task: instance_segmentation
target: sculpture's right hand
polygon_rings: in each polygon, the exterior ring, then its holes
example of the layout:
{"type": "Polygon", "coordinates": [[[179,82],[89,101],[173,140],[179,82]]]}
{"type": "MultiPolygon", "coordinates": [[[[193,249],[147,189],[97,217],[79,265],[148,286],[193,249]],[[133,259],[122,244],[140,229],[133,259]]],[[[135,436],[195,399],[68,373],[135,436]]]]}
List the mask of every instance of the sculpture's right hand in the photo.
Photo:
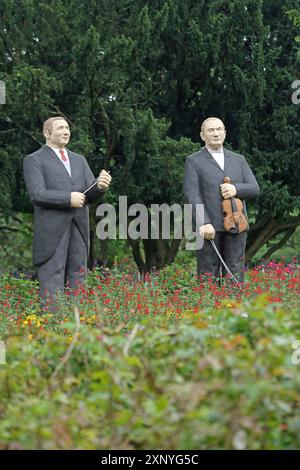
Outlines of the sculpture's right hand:
{"type": "Polygon", "coordinates": [[[199,229],[200,236],[201,236],[205,239],[210,240],[215,238],[215,231],[214,227],[210,224],[206,224],[202,226],[199,229]]]}
{"type": "Polygon", "coordinates": [[[80,192],[71,192],[71,207],[74,208],[81,208],[83,207],[85,202],[85,198],[86,198],[84,194],[80,192]]]}

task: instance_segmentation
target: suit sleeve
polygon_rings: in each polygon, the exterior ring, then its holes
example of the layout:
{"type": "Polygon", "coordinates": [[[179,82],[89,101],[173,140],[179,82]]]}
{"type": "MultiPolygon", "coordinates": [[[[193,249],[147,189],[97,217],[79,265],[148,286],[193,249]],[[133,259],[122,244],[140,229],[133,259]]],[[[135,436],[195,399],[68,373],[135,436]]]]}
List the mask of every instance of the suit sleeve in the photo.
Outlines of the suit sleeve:
{"type": "Polygon", "coordinates": [[[192,216],[194,229],[195,229],[197,220],[196,215],[201,204],[204,208],[204,220],[199,220],[198,226],[212,223],[208,213],[207,213],[201,194],[200,182],[200,178],[197,170],[195,166],[195,162],[189,158],[187,158],[185,163],[184,182],[184,192],[186,199],[187,203],[192,205],[192,216]]]}
{"type": "Polygon", "coordinates": [[[42,169],[39,163],[33,156],[29,155],[24,158],[23,165],[24,177],[29,197],[33,205],[46,208],[63,209],[70,209],[71,193],[68,191],[51,190],[46,188],[42,169]]]}
{"type": "MultiPolygon", "coordinates": [[[[97,185],[94,185],[86,194],[87,204],[92,203],[102,199],[103,197],[104,192],[99,189],[97,185]]],[[[87,188],[97,181],[93,174],[85,158],[84,160],[84,164],[85,180],[86,182],[87,188]]]]}
{"type": "Polygon", "coordinates": [[[236,196],[241,199],[248,199],[256,197],[259,194],[260,190],[259,186],[249,166],[244,157],[243,158],[242,163],[243,179],[243,183],[236,183],[235,185],[237,193],[236,196]]]}

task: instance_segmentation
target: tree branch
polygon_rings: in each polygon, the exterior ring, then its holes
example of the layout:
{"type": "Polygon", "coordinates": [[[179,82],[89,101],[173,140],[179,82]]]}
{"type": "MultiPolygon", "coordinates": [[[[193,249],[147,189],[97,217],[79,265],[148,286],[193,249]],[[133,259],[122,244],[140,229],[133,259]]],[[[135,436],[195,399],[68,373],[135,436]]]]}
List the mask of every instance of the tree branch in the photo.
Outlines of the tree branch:
{"type": "Polygon", "coordinates": [[[278,224],[278,219],[272,218],[269,221],[256,236],[256,238],[252,237],[254,242],[250,239],[250,244],[248,243],[249,247],[247,248],[246,255],[246,262],[248,262],[267,242],[271,240],[278,235],[283,232],[290,229],[296,229],[300,224],[300,215],[295,217],[291,217],[280,224],[278,224]]]}
{"type": "Polygon", "coordinates": [[[36,139],[36,137],[28,131],[21,126],[21,125],[14,121],[9,117],[4,118],[0,116],[0,120],[1,119],[6,122],[10,124],[12,124],[12,123],[20,130],[31,139],[40,146],[42,145],[42,143],[36,139]]]}
{"type": "Polygon", "coordinates": [[[270,248],[263,256],[264,259],[268,259],[270,258],[272,254],[285,245],[289,238],[292,236],[296,229],[296,227],[295,227],[288,229],[284,237],[276,244],[271,247],[270,248]]]}
{"type": "Polygon", "coordinates": [[[6,230],[14,232],[18,232],[18,229],[6,226],[0,226],[0,230],[6,230]]]}
{"type": "Polygon", "coordinates": [[[255,223],[255,224],[250,227],[249,234],[251,234],[256,231],[261,229],[262,228],[272,219],[272,215],[271,214],[267,214],[264,218],[260,218],[258,215],[259,221],[255,223]]]}
{"type": "Polygon", "coordinates": [[[53,109],[60,115],[68,122],[70,123],[73,128],[76,128],[76,126],[72,120],[71,122],[71,119],[62,112],[59,107],[55,105],[51,105],[52,110],[53,109]]]}
{"type": "Polygon", "coordinates": [[[296,228],[299,224],[300,226],[300,216],[296,216],[298,217],[292,217],[285,222],[281,225],[279,227],[277,231],[277,234],[290,228],[296,228]]]}

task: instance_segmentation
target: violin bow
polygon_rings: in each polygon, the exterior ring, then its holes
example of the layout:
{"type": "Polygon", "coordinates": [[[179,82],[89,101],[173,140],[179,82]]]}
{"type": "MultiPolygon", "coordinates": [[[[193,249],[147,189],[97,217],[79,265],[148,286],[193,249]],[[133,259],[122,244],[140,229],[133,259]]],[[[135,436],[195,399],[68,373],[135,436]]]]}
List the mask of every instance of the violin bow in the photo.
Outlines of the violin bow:
{"type": "Polygon", "coordinates": [[[211,243],[214,249],[226,270],[230,275],[231,277],[238,286],[240,287],[240,285],[238,281],[234,275],[232,273],[223,259],[214,241],[215,240],[210,240],[211,243]]]}
{"type": "MultiPolygon", "coordinates": [[[[97,185],[98,181],[100,176],[97,178],[96,178],[95,182],[91,185],[85,190],[83,192],[84,195],[92,188],[97,185]]],[[[110,171],[106,172],[110,174],[110,171]]]]}

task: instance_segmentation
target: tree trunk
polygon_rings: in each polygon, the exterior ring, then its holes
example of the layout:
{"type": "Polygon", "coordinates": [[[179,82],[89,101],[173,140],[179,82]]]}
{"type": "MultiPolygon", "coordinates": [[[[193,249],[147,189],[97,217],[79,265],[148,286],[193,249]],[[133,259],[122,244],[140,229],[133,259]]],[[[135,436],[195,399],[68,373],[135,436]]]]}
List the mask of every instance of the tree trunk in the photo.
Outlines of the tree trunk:
{"type": "Polygon", "coordinates": [[[141,248],[141,240],[133,240],[129,238],[129,243],[131,247],[133,256],[139,270],[141,274],[154,271],[159,270],[173,262],[178,251],[181,241],[176,239],[171,241],[160,239],[150,240],[142,240],[142,246],[144,250],[144,257],[141,248]]]}
{"type": "Polygon", "coordinates": [[[137,266],[140,273],[143,273],[147,272],[146,265],[141,254],[140,249],[140,240],[134,240],[129,237],[128,236],[128,240],[131,247],[134,260],[137,266]]]}
{"type": "Polygon", "coordinates": [[[296,229],[300,224],[300,216],[294,216],[282,221],[279,216],[275,217],[266,216],[263,220],[253,226],[249,233],[246,251],[246,262],[249,263],[261,248],[281,233],[285,233],[283,239],[268,250],[263,257],[269,257],[285,244],[293,234],[296,229]]]}
{"type": "Polygon", "coordinates": [[[268,259],[279,249],[286,245],[287,242],[291,236],[292,236],[296,229],[296,227],[288,229],[283,237],[278,243],[274,245],[265,253],[263,257],[264,259],[268,259]]]}

